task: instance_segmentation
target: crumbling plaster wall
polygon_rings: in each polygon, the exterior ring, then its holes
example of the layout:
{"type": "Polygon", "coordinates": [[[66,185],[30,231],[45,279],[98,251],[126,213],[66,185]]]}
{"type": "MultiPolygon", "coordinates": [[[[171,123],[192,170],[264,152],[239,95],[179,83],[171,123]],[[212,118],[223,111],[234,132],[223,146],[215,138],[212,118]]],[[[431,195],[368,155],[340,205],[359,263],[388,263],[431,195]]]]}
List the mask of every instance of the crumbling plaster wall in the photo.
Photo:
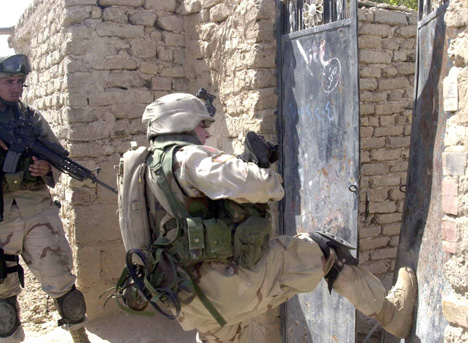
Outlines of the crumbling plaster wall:
{"type": "MultiPolygon", "coordinates": [[[[145,106],[159,96],[173,92],[196,92],[201,86],[216,94],[217,120],[211,130],[213,137],[210,143],[229,152],[241,152],[244,134],[249,130],[254,130],[276,141],[276,40],[274,35],[275,5],[271,0],[228,1],[214,0],[35,0],[32,8],[27,11],[17,26],[10,44],[19,52],[27,53],[32,58],[34,71],[31,75],[25,99],[44,114],[73,158],[90,168],[101,166],[101,180],[114,186],[115,166],[132,139],[145,144],[145,133],[140,119],[145,106]]],[[[361,99],[361,147],[362,189],[369,194],[370,205],[368,218],[361,214],[360,229],[361,262],[389,285],[392,276],[404,195],[399,189],[406,179],[413,86],[416,22],[414,13],[398,9],[388,10],[369,5],[359,8],[361,99]]],[[[124,254],[117,223],[115,195],[88,182],[81,183],[64,176],[54,193],[62,200],[62,217],[74,249],[78,284],[85,292],[91,319],[113,313],[112,305],[104,311],[99,295],[116,281],[124,261],[124,254]]],[[[258,322],[257,334],[271,343],[278,339],[278,332],[270,329],[277,321],[277,311],[258,322]]],[[[361,200],[361,212],[365,207],[364,194],[361,200]]]]}
{"type": "Polygon", "coordinates": [[[444,81],[444,106],[447,101],[454,102],[454,94],[458,99],[456,108],[450,108],[447,118],[443,157],[442,208],[444,215],[441,228],[443,240],[443,244],[447,259],[444,270],[452,290],[451,294],[442,299],[444,317],[449,323],[445,330],[445,342],[449,343],[468,342],[468,195],[468,170],[467,166],[468,146],[468,47],[468,5],[467,1],[453,0],[450,5],[445,16],[447,26],[457,31],[457,37],[450,44],[448,53],[453,65],[448,77],[444,81]]]}

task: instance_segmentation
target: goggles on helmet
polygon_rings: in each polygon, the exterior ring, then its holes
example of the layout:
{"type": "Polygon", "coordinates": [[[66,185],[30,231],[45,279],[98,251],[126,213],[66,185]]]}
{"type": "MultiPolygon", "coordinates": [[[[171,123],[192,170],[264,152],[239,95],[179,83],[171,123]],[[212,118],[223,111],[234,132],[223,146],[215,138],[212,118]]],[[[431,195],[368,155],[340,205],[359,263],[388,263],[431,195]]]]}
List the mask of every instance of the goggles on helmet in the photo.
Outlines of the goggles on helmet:
{"type": "Polygon", "coordinates": [[[22,73],[26,75],[31,72],[31,68],[29,60],[26,55],[19,54],[8,57],[4,58],[3,61],[0,57],[0,73],[22,73]]]}

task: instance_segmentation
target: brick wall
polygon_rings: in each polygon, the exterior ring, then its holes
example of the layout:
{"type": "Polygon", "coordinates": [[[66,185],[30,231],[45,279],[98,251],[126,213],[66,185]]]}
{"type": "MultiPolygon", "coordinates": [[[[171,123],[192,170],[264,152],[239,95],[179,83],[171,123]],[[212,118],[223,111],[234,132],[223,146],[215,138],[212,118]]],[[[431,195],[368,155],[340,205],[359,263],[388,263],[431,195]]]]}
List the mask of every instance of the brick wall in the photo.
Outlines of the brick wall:
{"type": "Polygon", "coordinates": [[[449,102],[454,103],[446,95],[458,97],[455,107],[448,107],[448,117],[446,127],[446,135],[444,140],[445,148],[443,155],[442,207],[444,214],[441,231],[443,239],[443,245],[448,261],[445,265],[444,271],[451,287],[451,294],[442,299],[443,314],[449,323],[445,330],[445,342],[449,343],[468,342],[468,262],[468,195],[468,170],[467,166],[468,146],[468,62],[467,45],[468,3],[461,1],[453,1],[450,6],[445,16],[447,26],[457,31],[457,38],[450,42],[449,51],[449,56],[453,63],[453,66],[444,82],[444,107],[449,102]]]}
{"type": "MultiPolygon", "coordinates": [[[[34,70],[25,99],[42,111],[73,158],[90,167],[101,166],[101,180],[114,185],[114,166],[131,141],[146,142],[141,117],[145,106],[159,96],[178,91],[195,93],[201,86],[218,95],[215,104],[218,108],[217,121],[211,130],[213,137],[209,143],[229,152],[241,152],[244,135],[249,130],[254,130],[276,141],[276,86],[275,69],[276,43],[274,35],[275,4],[270,0],[184,0],[35,0],[35,5],[18,24],[11,42],[18,52],[26,53],[32,58],[34,70]]],[[[416,22],[413,12],[362,5],[359,11],[360,22],[361,128],[362,189],[368,194],[370,202],[369,217],[361,215],[360,228],[361,262],[389,285],[392,276],[404,195],[398,187],[405,183],[410,129],[410,117],[412,104],[416,22]]],[[[91,318],[111,315],[115,309],[111,306],[104,310],[99,295],[114,284],[123,264],[123,250],[118,229],[115,195],[88,182],[82,183],[63,176],[56,192],[62,202],[62,216],[74,249],[79,286],[85,291],[91,318]]],[[[278,310],[254,321],[253,341],[279,342],[278,310]]],[[[365,198],[361,198],[363,210],[365,198]]]]}
{"type": "Polygon", "coordinates": [[[405,190],[401,186],[405,184],[409,150],[413,94],[416,27],[417,17],[414,11],[391,10],[382,8],[361,6],[359,10],[359,36],[361,127],[361,195],[359,232],[360,236],[360,263],[382,280],[387,288],[391,285],[396,257],[405,190]],[[366,217],[366,197],[369,201],[368,212],[366,217]]]}

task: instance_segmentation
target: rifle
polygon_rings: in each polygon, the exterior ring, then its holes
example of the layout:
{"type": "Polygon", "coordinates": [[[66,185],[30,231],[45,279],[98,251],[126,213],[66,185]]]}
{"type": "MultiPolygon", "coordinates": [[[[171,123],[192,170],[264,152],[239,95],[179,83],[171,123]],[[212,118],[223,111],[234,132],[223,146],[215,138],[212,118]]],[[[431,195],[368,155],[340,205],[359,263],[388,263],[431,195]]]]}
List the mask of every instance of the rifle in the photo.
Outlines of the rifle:
{"type": "Polygon", "coordinates": [[[215,115],[216,111],[216,109],[213,104],[213,100],[217,97],[207,92],[208,91],[204,88],[199,88],[201,89],[197,92],[196,97],[200,99],[205,100],[205,105],[209,113],[212,117],[215,115]]]}
{"type": "Polygon", "coordinates": [[[91,170],[85,167],[68,157],[70,153],[58,144],[52,143],[45,138],[39,136],[42,131],[40,128],[34,127],[30,120],[20,117],[14,121],[0,122],[0,138],[8,147],[8,151],[5,158],[2,171],[5,173],[15,173],[19,158],[24,152],[28,152],[40,159],[48,161],[52,166],[61,171],[80,181],[87,179],[102,186],[117,194],[117,190],[96,178],[101,168],[91,170]]]}

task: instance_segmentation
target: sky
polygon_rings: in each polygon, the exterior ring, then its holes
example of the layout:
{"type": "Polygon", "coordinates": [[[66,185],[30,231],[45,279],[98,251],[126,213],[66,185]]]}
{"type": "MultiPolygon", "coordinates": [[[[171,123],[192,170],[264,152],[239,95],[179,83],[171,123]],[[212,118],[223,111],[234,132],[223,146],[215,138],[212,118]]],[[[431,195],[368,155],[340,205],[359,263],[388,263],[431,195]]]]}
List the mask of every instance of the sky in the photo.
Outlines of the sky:
{"type": "MultiPolygon", "coordinates": [[[[25,10],[34,0],[0,0],[0,28],[15,26],[21,16],[25,10]]],[[[8,35],[0,35],[0,56],[14,54],[14,50],[9,48],[7,43],[8,35]]]]}

